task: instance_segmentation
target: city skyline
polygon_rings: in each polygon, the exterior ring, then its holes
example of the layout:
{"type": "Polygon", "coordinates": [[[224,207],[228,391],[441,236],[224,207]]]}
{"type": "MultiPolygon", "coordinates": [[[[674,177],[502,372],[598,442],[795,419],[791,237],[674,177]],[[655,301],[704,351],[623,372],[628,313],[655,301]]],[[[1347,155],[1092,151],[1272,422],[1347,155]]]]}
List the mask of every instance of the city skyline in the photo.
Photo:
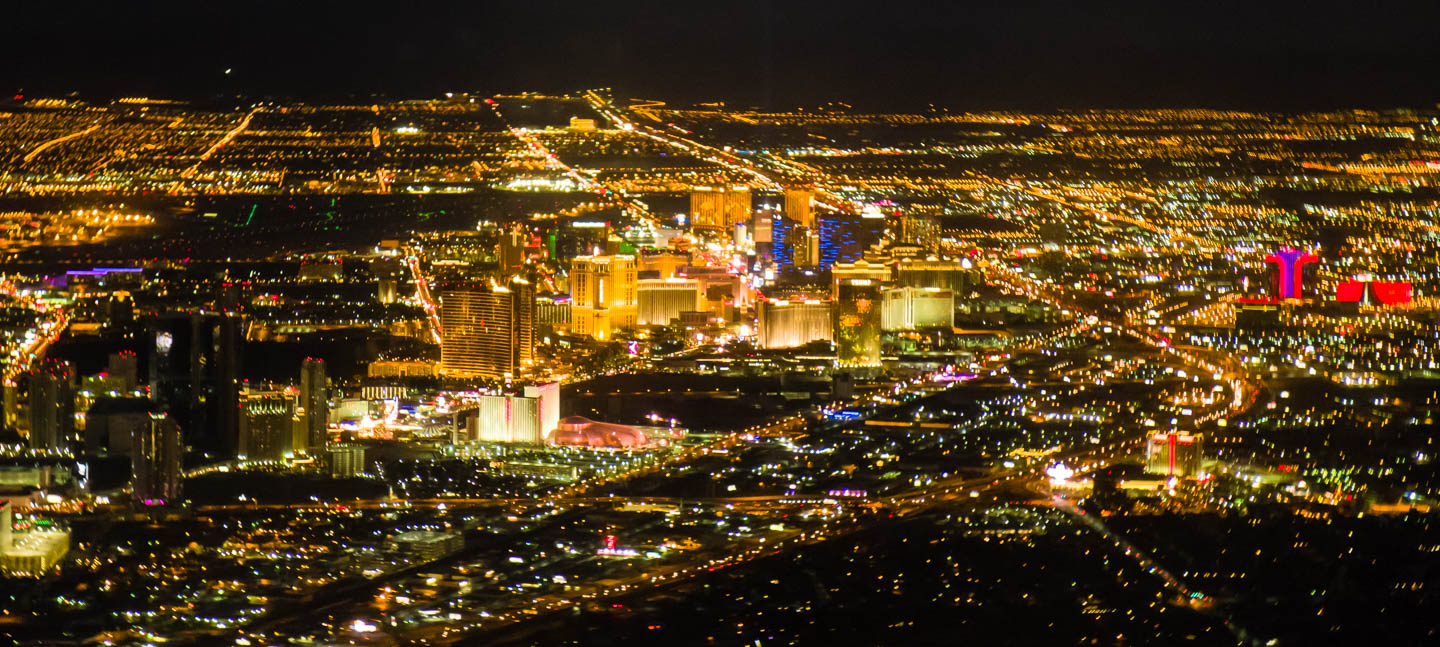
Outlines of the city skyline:
{"type": "Polygon", "coordinates": [[[1278,647],[1335,644],[1429,645],[1440,630],[1440,189],[1440,105],[1431,77],[1436,7],[1382,3],[933,5],[748,1],[718,5],[540,2],[455,6],[342,3],[12,7],[22,33],[0,44],[0,357],[0,643],[22,645],[713,645],[720,647],[954,644],[1278,647]]]}

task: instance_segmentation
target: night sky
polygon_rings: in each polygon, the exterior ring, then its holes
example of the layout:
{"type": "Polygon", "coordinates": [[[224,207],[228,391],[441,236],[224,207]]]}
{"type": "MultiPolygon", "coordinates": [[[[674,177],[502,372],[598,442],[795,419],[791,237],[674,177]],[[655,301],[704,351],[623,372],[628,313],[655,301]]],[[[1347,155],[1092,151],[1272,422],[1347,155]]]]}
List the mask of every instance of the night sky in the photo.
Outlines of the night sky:
{"type": "Polygon", "coordinates": [[[137,95],[192,97],[228,95],[335,98],[372,94],[424,98],[448,91],[499,92],[614,87],[619,94],[679,101],[723,100],[784,109],[838,100],[873,108],[1010,108],[1187,106],[1299,109],[1351,106],[1431,106],[1440,101],[1440,2],[1253,1],[1249,2],[855,2],[851,1],[591,2],[480,0],[453,3],[292,0],[285,2],[56,2],[9,2],[0,25],[0,90],[41,96],[77,92],[90,97],[137,95]]]}

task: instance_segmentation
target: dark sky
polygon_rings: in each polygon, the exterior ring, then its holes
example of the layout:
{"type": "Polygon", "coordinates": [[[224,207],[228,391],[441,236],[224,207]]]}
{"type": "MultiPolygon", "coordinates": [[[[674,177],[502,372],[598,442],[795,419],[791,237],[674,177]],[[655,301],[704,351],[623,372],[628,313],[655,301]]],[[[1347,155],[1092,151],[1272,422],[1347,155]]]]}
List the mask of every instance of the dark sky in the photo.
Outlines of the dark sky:
{"type": "Polygon", "coordinates": [[[0,23],[0,90],[42,94],[189,96],[236,92],[255,95],[336,96],[376,93],[402,97],[430,97],[446,91],[494,92],[614,87],[619,94],[682,101],[717,99],[782,108],[841,100],[868,107],[1044,108],[1059,107],[1196,106],[1296,109],[1354,106],[1431,106],[1440,101],[1440,2],[1309,1],[1181,2],[1176,0],[1043,2],[731,0],[727,1],[605,2],[470,0],[466,2],[289,0],[84,2],[46,0],[8,3],[0,23]]]}

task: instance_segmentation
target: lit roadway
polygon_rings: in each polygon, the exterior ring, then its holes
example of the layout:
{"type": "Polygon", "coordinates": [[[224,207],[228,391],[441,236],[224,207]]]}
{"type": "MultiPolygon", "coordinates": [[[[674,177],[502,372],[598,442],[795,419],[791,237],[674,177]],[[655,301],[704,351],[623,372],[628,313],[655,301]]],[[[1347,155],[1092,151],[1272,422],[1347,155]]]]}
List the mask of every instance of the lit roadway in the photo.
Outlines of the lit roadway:
{"type": "Polygon", "coordinates": [[[212,156],[246,129],[255,115],[263,109],[258,105],[240,121],[236,127],[227,132],[204,152],[196,163],[182,173],[182,178],[189,179],[193,177],[202,163],[209,160],[212,156]]]}
{"type": "Polygon", "coordinates": [[[23,157],[22,163],[28,163],[41,153],[50,148],[70,140],[78,138],[89,134],[100,128],[100,124],[95,124],[83,130],[68,134],[42,143],[35,148],[23,157]]]}
{"type": "MultiPolygon", "coordinates": [[[[783,187],[783,181],[776,178],[800,170],[771,161],[770,165],[777,168],[761,169],[753,162],[725,150],[641,124],[629,119],[608,100],[593,91],[586,91],[584,97],[594,109],[624,130],[636,133],[688,154],[750,177],[763,188],[780,191],[783,187]]],[[[856,213],[859,205],[817,187],[813,198],[820,207],[843,213],[856,213]]]]}
{"type": "Polygon", "coordinates": [[[443,333],[440,322],[439,310],[430,290],[428,281],[421,269],[417,251],[411,249],[407,243],[405,250],[406,257],[405,262],[412,275],[412,281],[416,286],[416,296],[426,314],[430,326],[432,339],[438,346],[442,341],[443,333]]]}
{"type": "Polygon", "coordinates": [[[616,202],[633,216],[644,220],[653,227],[658,226],[658,222],[644,203],[630,198],[622,192],[608,187],[596,180],[587,173],[568,165],[546,147],[539,139],[525,129],[512,126],[500,111],[498,103],[493,98],[485,100],[496,116],[505,125],[509,132],[537,154],[542,156],[550,166],[561,169],[578,185],[595,193],[603,199],[616,202]]]}
{"type": "Polygon", "coordinates": [[[50,319],[39,322],[33,336],[26,345],[14,349],[6,359],[0,381],[7,386],[14,386],[18,376],[44,355],[49,346],[63,333],[69,323],[69,315],[63,308],[38,306],[33,299],[21,296],[15,285],[4,277],[0,277],[0,292],[21,301],[42,315],[50,315],[50,319]]]}

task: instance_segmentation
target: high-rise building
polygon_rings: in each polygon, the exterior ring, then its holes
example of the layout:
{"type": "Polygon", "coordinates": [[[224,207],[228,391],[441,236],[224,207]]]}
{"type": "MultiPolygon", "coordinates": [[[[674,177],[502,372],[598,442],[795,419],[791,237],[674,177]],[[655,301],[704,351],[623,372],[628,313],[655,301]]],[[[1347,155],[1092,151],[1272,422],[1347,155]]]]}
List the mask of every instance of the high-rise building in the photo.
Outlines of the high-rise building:
{"type": "Polygon", "coordinates": [[[302,364],[300,379],[300,396],[298,413],[305,431],[307,451],[311,457],[323,457],[327,439],[328,417],[328,406],[326,364],[323,359],[313,358],[306,358],[302,364]]]}
{"type": "Polygon", "coordinates": [[[584,256],[575,258],[571,263],[570,283],[571,293],[571,330],[574,334],[590,336],[599,339],[609,339],[615,329],[635,326],[638,317],[637,270],[635,257],[630,255],[584,256]]]}
{"type": "Polygon", "coordinates": [[[886,331],[911,330],[942,327],[947,328],[954,327],[954,293],[949,289],[898,287],[883,290],[882,329],[886,331]]]}
{"type": "Polygon", "coordinates": [[[382,277],[378,279],[377,288],[377,302],[384,304],[394,304],[398,299],[398,283],[396,279],[387,277],[382,277]]]}
{"type": "Polygon", "coordinates": [[[637,324],[642,326],[651,325],[664,326],[679,318],[681,312],[699,311],[701,302],[701,293],[700,282],[692,279],[676,278],[667,279],[644,279],[637,281],[638,307],[637,324]]]}
{"type": "Polygon", "coordinates": [[[939,260],[933,259],[905,259],[898,262],[895,271],[895,284],[899,286],[921,288],[937,288],[951,290],[958,295],[967,294],[978,282],[979,273],[968,260],[939,260]]]}
{"type": "Polygon", "coordinates": [[[533,286],[521,280],[514,280],[506,285],[471,283],[452,283],[440,287],[442,341],[441,346],[441,371],[444,376],[497,379],[518,375],[532,364],[535,326],[535,299],[533,286]]]}
{"type": "Polygon", "coordinates": [[[892,274],[892,270],[888,265],[877,262],[871,262],[864,259],[859,259],[851,263],[836,263],[830,267],[832,295],[837,294],[840,283],[849,279],[866,279],[878,284],[890,281],[892,274]]]}
{"type": "Polygon", "coordinates": [[[795,265],[803,267],[818,267],[822,264],[821,241],[820,234],[813,228],[797,227],[791,230],[795,241],[792,250],[792,260],[795,265]]]}
{"type": "Polygon", "coordinates": [[[652,271],[658,273],[658,278],[664,279],[673,278],[679,275],[681,270],[690,265],[691,259],[688,253],[660,252],[656,253],[645,253],[637,257],[637,271],[652,271]]]}
{"type": "Polygon", "coordinates": [[[818,266],[824,268],[837,263],[852,262],[861,258],[867,249],[881,241],[884,235],[887,220],[883,217],[860,217],[835,215],[817,219],[817,230],[820,249],[818,266]]]}
{"type": "Polygon", "coordinates": [[[237,457],[242,460],[257,461],[279,461],[293,456],[297,426],[295,422],[295,393],[286,390],[254,391],[247,390],[240,395],[240,425],[237,457]]]}
{"type": "Polygon", "coordinates": [[[1278,299],[1305,299],[1304,280],[1307,266],[1318,263],[1319,257],[1306,251],[1292,248],[1284,248],[1266,257],[1264,262],[1275,265],[1274,294],[1278,299]]]}
{"type": "Polygon", "coordinates": [[[756,212],[751,222],[751,232],[752,238],[756,245],[773,243],[774,214],[769,207],[756,212]]]}
{"type": "Polygon", "coordinates": [[[107,374],[112,377],[120,379],[126,391],[134,390],[138,385],[139,381],[138,364],[138,355],[134,352],[129,350],[110,354],[107,359],[107,374]]]}
{"type": "Polygon", "coordinates": [[[558,222],[551,230],[547,243],[547,250],[551,259],[560,262],[579,256],[603,254],[611,236],[611,230],[608,222],[591,219],[571,219],[558,222]]]}
{"type": "Polygon", "coordinates": [[[547,433],[559,425],[559,393],[558,383],[525,387],[522,395],[489,395],[480,397],[476,414],[470,421],[472,428],[468,437],[481,442],[542,444],[547,433]]]}
{"type": "Polygon", "coordinates": [[[815,299],[772,299],[761,301],[758,305],[758,341],[762,348],[781,348],[801,346],[817,340],[832,340],[832,303],[815,299]]]}
{"type": "Polygon", "coordinates": [[[690,198],[689,223],[693,231],[700,231],[719,232],[725,230],[725,190],[708,187],[695,187],[691,189],[690,198]]]}
{"type": "Polygon", "coordinates": [[[209,454],[221,456],[234,456],[238,446],[239,424],[240,352],[244,338],[244,320],[234,312],[204,315],[177,314],[162,316],[151,322],[148,335],[148,362],[151,399],[180,426],[187,444],[209,454]]]}
{"type": "Polygon", "coordinates": [[[894,233],[894,242],[898,244],[916,246],[928,252],[939,250],[941,235],[940,227],[935,218],[929,216],[914,214],[898,216],[894,233]]]}
{"type": "Polygon", "coordinates": [[[29,372],[29,444],[33,449],[50,450],[69,450],[77,448],[78,440],[75,436],[75,374],[73,366],[68,362],[47,360],[29,372]]]}
{"type": "Polygon", "coordinates": [[[183,449],[178,426],[164,413],[150,413],[145,424],[134,427],[131,443],[132,483],[132,499],[140,505],[162,505],[178,503],[181,499],[181,469],[183,449]]]}
{"type": "Polygon", "coordinates": [[[1155,433],[1147,441],[1146,473],[1180,477],[1195,477],[1201,473],[1201,456],[1203,449],[1203,435],[1177,432],[1155,433]]]}
{"type": "Polygon", "coordinates": [[[529,240],[522,228],[512,228],[501,232],[496,254],[500,271],[503,276],[509,276],[520,270],[525,265],[526,247],[529,240]]]}
{"type": "Polygon", "coordinates": [[[725,225],[727,230],[733,230],[736,224],[748,224],[753,214],[751,193],[749,188],[744,186],[735,186],[725,190],[725,225]]]}
{"type": "Polygon", "coordinates": [[[692,230],[716,233],[732,231],[736,223],[748,223],[752,213],[750,188],[741,185],[730,187],[694,187],[690,194],[690,223],[692,230]]]}
{"type": "Polygon", "coordinates": [[[880,366],[881,297],[880,284],[872,279],[843,279],[836,288],[832,337],[836,345],[838,363],[842,366],[880,366]]]}
{"type": "Polygon", "coordinates": [[[380,258],[370,262],[371,273],[377,278],[377,299],[380,303],[387,304],[395,303],[398,299],[398,292],[400,283],[404,275],[404,267],[398,259],[392,258],[380,258]]]}
{"type": "Polygon", "coordinates": [[[785,188],[783,199],[783,215],[786,220],[797,225],[813,229],[815,225],[812,208],[813,200],[813,191],[802,188],[785,188]]]}
{"type": "Polygon", "coordinates": [[[364,445],[347,443],[341,443],[328,446],[329,466],[331,476],[338,478],[348,478],[358,476],[365,472],[366,464],[365,458],[366,452],[364,445]]]}
{"type": "Polygon", "coordinates": [[[156,405],[148,399],[140,397],[102,397],[93,402],[85,414],[85,453],[92,454],[124,455],[131,452],[133,439],[139,429],[149,425],[156,405]]]}

